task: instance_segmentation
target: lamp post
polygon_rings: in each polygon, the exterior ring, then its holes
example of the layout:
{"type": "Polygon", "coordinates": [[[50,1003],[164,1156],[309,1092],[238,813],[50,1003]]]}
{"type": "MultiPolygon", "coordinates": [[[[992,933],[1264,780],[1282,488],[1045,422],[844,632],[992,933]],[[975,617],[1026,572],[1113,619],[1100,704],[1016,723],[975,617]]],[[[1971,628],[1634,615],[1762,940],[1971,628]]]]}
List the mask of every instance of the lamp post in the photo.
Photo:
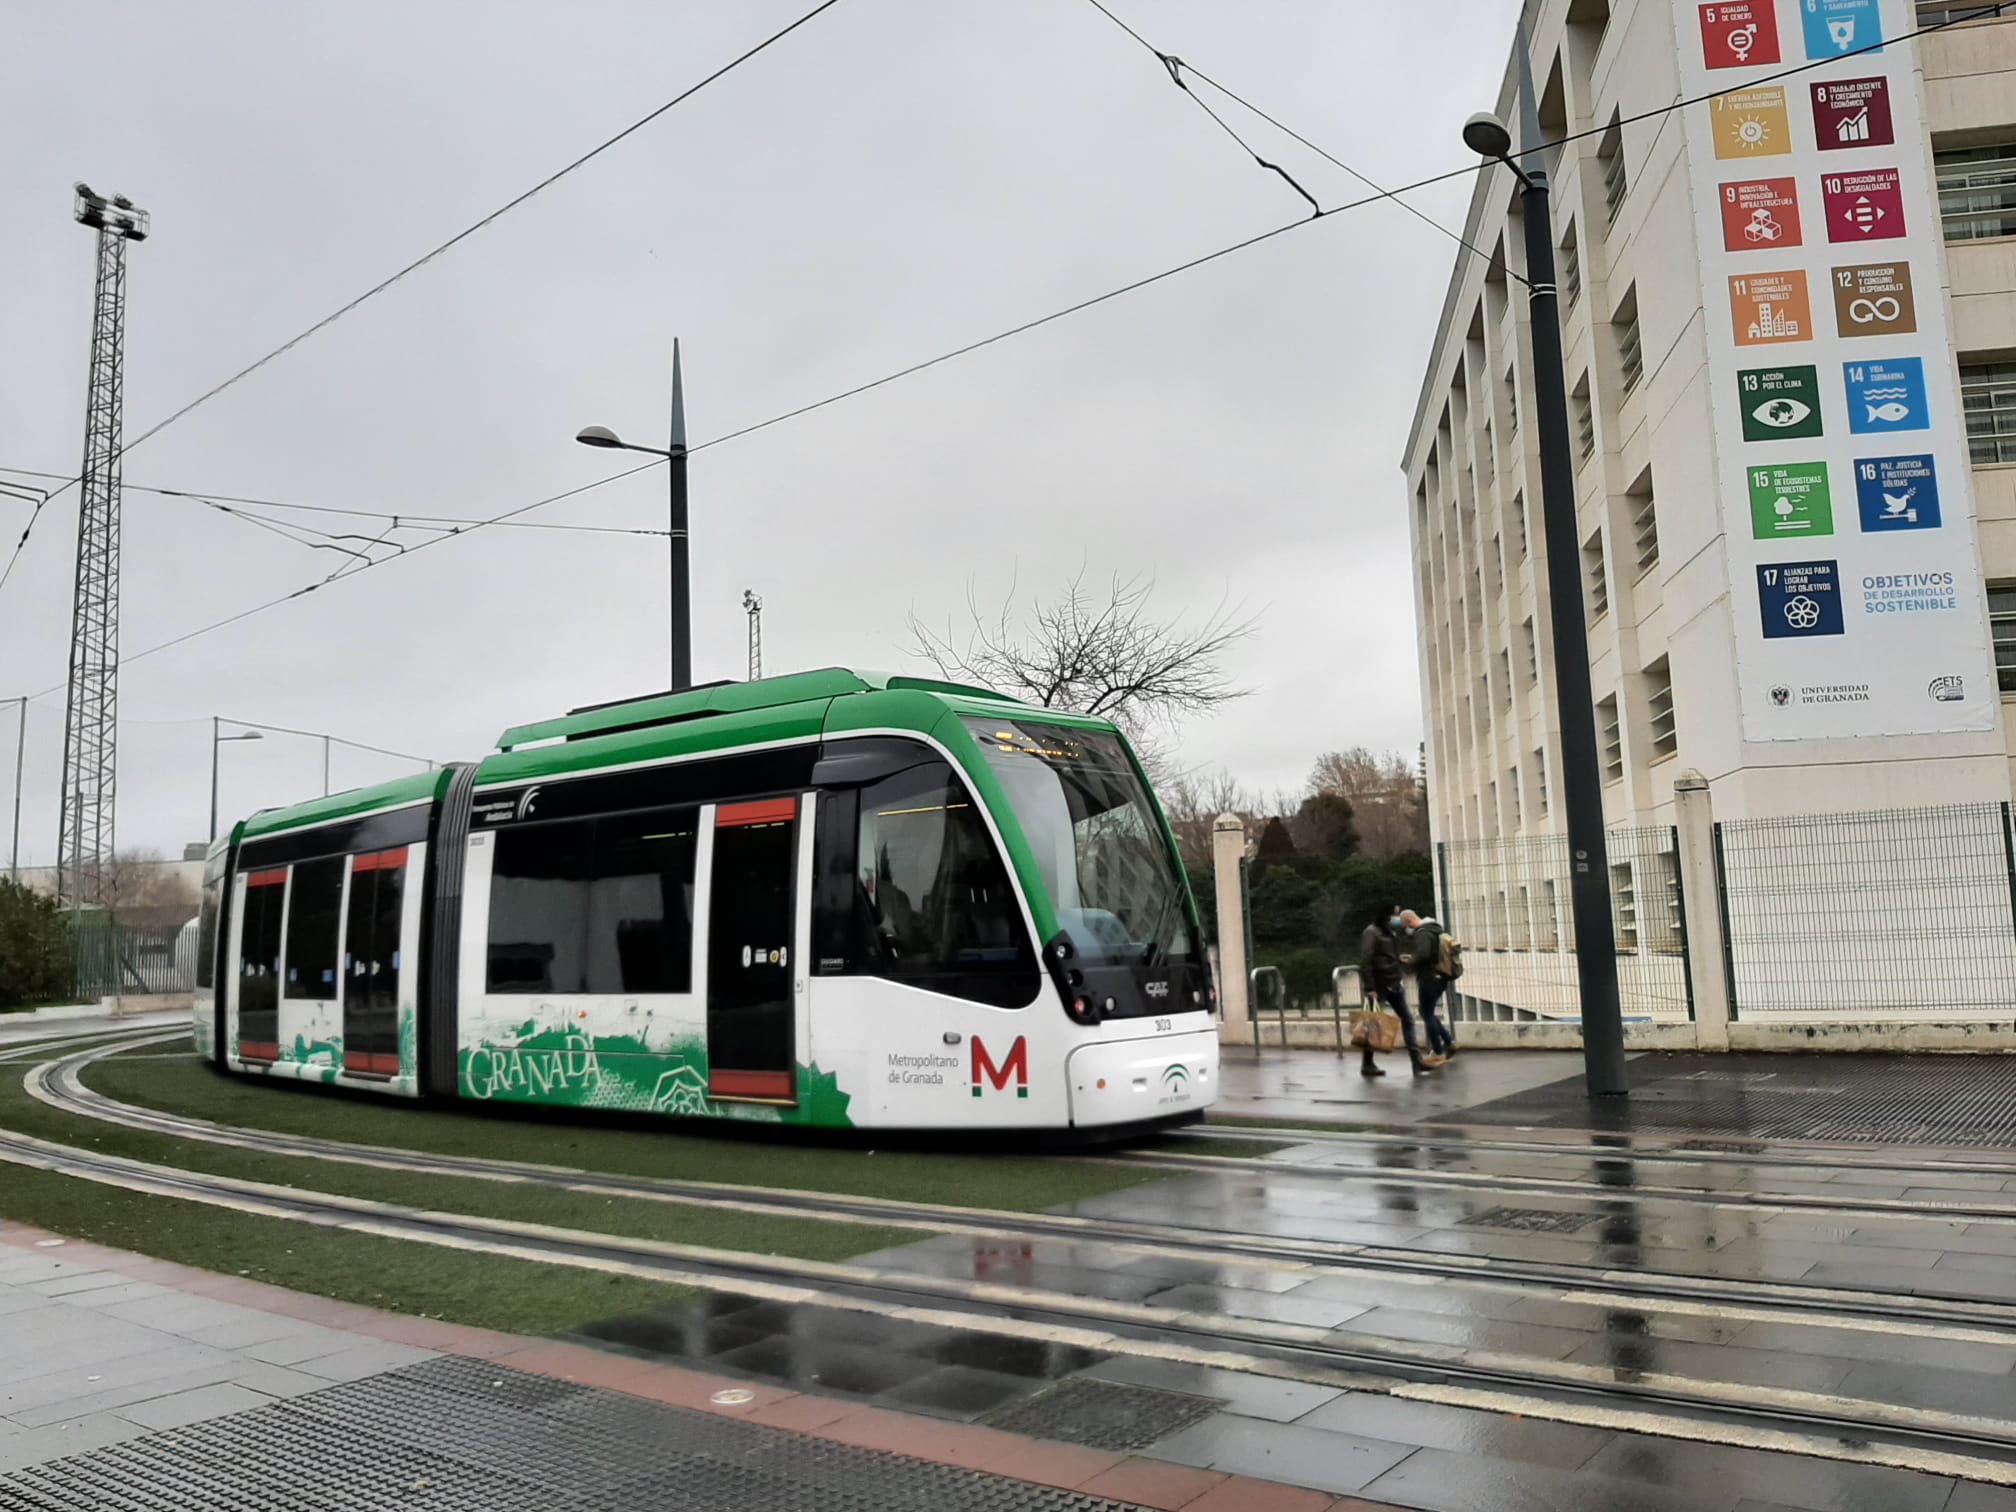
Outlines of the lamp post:
{"type": "Polygon", "coordinates": [[[214,843],[217,836],[218,821],[219,749],[222,743],[233,741],[261,740],[263,736],[258,730],[250,730],[230,736],[222,736],[220,732],[221,720],[213,715],[213,750],[210,807],[209,839],[214,843]]]}
{"type": "Polygon", "coordinates": [[[18,725],[9,874],[12,882],[19,883],[19,840],[25,755],[25,734],[28,696],[17,698],[18,725]]]}
{"type": "Polygon", "coordinates": [[[584,428],[575,437],[579,443],[597,448],[626,450],[667,458],[669,466],[670,689],[676,693],[692,687],[687,471],[687,452],[679,346],[676,338],[673,345],[672,393],[668,448],[662,449],[628,443],[607,427],[596,425],[584,428]]]}
{"type": "MultiPolygon", "coordinates": [[[[1627,1089],[1599,758],[1580,577],[1580,547],[1560,336],[1547,174],[1538,154],[1529,150],[1525,167],[1511,158],[1512,134],[1494,115],[1479,112],[1464,123],[1463,142],[1481,156],[1503,162],[1520,181],[1534,369],[1533,408],[1539,435],[1544,558],[1547,565],[1556,697],[1562,744],[1560,783],[1571,861],[1571,905],[1574,923],[1587,1089],[1593,1096],[1623,1095],[1627,1089]]],[[[1529,72],[1522,89],[1522,123],[1530,150],[1541,143],[1529,72]]]]}

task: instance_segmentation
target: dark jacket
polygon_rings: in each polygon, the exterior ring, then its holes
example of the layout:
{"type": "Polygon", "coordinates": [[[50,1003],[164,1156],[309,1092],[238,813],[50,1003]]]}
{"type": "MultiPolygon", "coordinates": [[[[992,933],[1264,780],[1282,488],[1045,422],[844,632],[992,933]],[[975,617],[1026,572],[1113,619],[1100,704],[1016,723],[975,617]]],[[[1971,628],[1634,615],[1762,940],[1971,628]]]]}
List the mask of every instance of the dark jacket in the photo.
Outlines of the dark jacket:
{"type": "Polygon", "coordinates": [[[1394,935],[1380,924],[1374,923],[1367,926],[1362,935],[1359,966],[1363,983],[1367,988],[1383,990],[1400,990],[1403,984],[1402,971],[1394,935]]]}
{"type": "Polygon", "coordinates": [[[1446,931],[1439,921],[1426,917],[1409,936],[1406,948],[1406,963],[1420,979],[1440,975],[1440,942],[1446,931]]]}

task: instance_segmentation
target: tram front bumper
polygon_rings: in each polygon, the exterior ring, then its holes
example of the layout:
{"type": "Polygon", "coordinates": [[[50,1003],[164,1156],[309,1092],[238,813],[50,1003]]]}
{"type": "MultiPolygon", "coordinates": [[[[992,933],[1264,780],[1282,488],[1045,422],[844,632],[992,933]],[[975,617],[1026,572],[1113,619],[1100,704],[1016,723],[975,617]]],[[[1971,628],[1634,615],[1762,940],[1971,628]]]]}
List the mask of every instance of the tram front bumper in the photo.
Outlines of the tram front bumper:
{"type": "Polygon", "coordinates": [[[1074,1127],[1146,1122],[1201,1113],[1217,1099],[1219,1042],[1215,1024],[1205,1029],[1083,1044],[1072,1051],[1066,1062],[1074,1127]]]}

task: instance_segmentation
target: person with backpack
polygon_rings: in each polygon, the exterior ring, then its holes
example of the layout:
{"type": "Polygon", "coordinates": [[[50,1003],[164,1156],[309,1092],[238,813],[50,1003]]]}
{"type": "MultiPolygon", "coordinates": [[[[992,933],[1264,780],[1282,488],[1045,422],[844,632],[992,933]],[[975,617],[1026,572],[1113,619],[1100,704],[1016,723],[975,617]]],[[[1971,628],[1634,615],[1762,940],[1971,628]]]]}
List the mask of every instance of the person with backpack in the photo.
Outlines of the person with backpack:
{"type": "MultiPolygon", "coordinates": [[[[1364,993],[1398,1018],[1415,1076],[1426,1074],[1442,1063],[1439,1058],[1424,1055],[1418,1043],[1416,1029],[1405,1000],[1403,968],[1396,933],[1402,924],[1402,914],[1390,903],[1373,908],[1361,938],[1359,970],[1364,993]]],[[[1370,1042],[1364,1045],[1361,1073],[1369,1078],[1386,1075],[1376,1063],[1370,1042]]]]}
{"type": "Polygon", "coordinates": [[[1407,933],[1403,961],[1415,974],[1421,1018],[1432,1051],[1446,1058],[1455,1054],[1453,1031],[1436,1013],[1436,1005],[1460,971],[1461,946],[1440,922],[1431,916],[1424,918],[1411,909],[1402,911],[1401,922],[1407,933]]]}

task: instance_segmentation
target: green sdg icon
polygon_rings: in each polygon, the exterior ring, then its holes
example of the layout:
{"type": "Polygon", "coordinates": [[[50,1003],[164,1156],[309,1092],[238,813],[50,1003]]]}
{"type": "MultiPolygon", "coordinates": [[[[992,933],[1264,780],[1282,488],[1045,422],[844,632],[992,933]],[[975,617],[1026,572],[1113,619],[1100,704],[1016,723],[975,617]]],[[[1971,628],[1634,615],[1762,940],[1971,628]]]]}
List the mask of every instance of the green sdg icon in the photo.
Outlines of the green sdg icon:
{"type": "Polygon", "coordinates": [[[1833,533],[1827,464],[1817,461],[1752,467],[1747,470],[1753,537],[1760,540],[1797,536],[1825,536],[1833,533]]]}
{"type": "Polygon", "coordinates": [[[1817,368],[1805,366],[1740,370],[1738,380],[1744,440],[1750,442],[1817,437],[1823,434],[1817,368]]]}

